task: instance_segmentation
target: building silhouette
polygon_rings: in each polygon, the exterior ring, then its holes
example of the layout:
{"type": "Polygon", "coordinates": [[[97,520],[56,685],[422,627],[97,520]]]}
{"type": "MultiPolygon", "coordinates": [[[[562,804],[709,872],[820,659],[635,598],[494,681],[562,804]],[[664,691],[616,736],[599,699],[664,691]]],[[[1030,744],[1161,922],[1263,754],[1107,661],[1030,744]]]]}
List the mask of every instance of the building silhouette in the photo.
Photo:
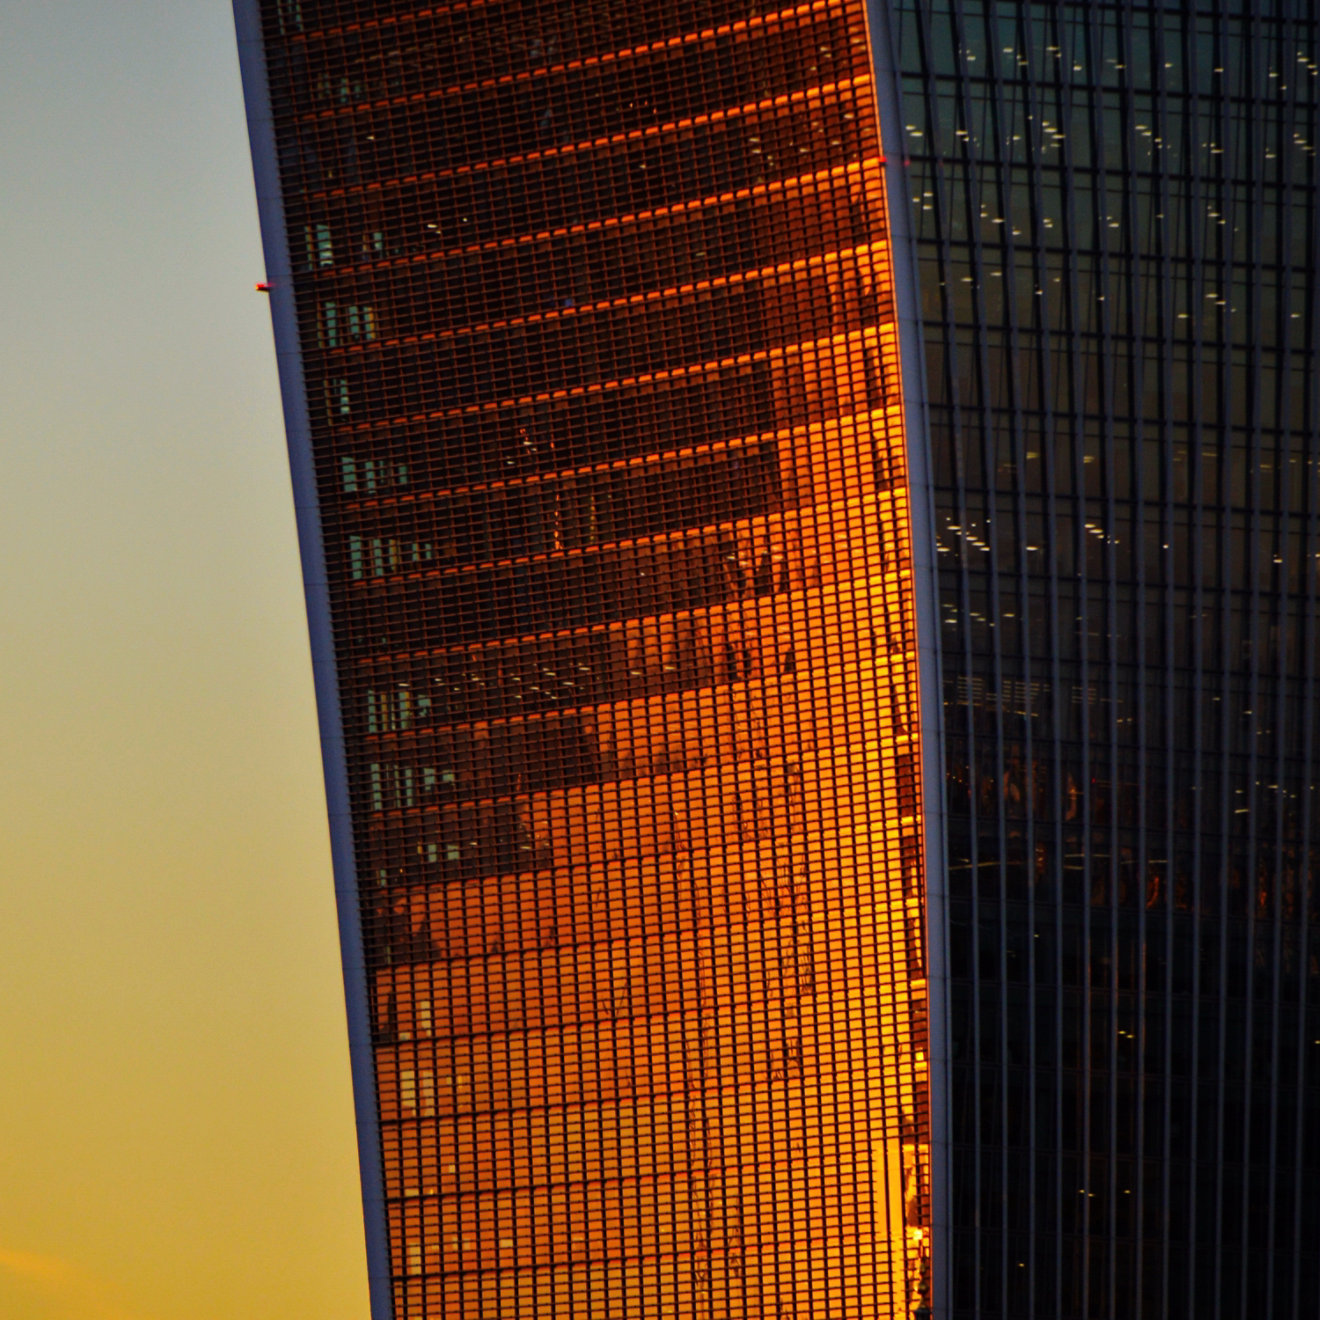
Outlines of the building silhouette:
{"type": "Polygon", "coordinates": [[[1182,1317],[1310,1317],[1320,1312],[1320,971],[1316,599],[1320,560],[1320,14],[1301,0],[1170,4],[824,0],[779,8],[734,0],[669,0],[657,6],[500,0],[235,0],[304,563],[342,929],[374,1316],[1182,1317]]]}

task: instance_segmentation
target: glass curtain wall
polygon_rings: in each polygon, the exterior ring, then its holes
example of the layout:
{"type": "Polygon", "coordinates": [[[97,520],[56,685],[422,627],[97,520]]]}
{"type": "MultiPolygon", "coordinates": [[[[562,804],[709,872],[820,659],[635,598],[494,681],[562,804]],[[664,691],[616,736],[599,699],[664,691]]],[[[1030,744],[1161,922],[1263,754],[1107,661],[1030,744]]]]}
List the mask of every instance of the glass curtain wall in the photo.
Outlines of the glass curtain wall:
{"type": "Polygon", "coordinates": [[[1320,434],[1319,17],[1312,3],[1018,3],[1014,0],[896,2],[923,315],[937,521],[949,854],[950,1252],[935,1282],[953,1317],[1313,1317],[1320,1306],[1320,834],[1316,654],[1320,434]]]}
{"type": "Polygon", "coordinates": [[[928,1298],[925,980],[915,644],[904,441],[885,203],[864,9],[854,0],[777,7],[748,0],[667,0],[661,4],[267,0],[265,58],[296,304],[301,357],[327,573],[372,1027],[393,1316],[909,1316],[928,1298]]]}

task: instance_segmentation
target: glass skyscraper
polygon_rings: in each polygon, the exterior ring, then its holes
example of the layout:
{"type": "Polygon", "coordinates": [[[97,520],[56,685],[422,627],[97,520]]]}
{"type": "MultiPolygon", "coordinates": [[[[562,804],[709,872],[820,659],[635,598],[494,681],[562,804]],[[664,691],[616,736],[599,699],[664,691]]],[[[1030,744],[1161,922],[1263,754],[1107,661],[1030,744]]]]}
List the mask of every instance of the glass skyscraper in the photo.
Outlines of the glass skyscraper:
{"type": "Polygon", "coordinates": [[[1320,935],[1316,624],[1320,545],[1320,15],[1300,0],[1197,4],[676,0],[645,7],[600,0],[235,0],[306,579],[343,936],[375,1320],[439,1316],[980,1317],[1312,1317],[1320,1313],[1320,935]]]}
{"type": "Polygon", "coordinates": [[[932,914],[932,939],[944,952],[944,1048],[938,1170],[947,1199],[948,1300],[953,1316],[1307,1316],[1320,1311],[1320,1140],[1316,622],[1320,353],[1316,145],[1320,138],[1320,15],[1312,4],[954,4],[895,7],[924,351],[925,422],[933,490],[942,711],[944,911],[932,914]]]}

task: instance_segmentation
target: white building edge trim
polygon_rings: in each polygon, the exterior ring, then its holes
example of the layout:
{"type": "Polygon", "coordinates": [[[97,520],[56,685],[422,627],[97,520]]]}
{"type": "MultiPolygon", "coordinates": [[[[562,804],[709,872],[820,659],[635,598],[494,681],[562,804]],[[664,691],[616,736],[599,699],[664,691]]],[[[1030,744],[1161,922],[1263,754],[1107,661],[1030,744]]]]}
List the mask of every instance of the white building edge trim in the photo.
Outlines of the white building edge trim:
{"type": "Polygon", "coordinates": [[[334,881],[341,948],[364,1213],[371,1320],[393,1320],[393,1306],[380,1134],[375,1094],[374,1061],[347,770],[322,536],[305,385],[258,0],[233,0],[233,5],[287,439],[308,622],[330,828],[334,881]]]}

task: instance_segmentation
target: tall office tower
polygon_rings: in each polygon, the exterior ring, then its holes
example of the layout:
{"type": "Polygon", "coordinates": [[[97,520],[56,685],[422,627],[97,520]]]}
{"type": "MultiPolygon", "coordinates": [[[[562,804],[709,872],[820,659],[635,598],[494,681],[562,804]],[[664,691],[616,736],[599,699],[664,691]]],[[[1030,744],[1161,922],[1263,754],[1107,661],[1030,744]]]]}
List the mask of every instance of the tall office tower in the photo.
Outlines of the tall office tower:
{"type": "Polygon", "coordinates": [[[926,1294],[928,1141],[915,619],[902,405],[882,162],[864,8],[855,0],[764,6],[744,0],[671,0],[653,5],[497,0],[274,0],[237,6],[311,611],[341,900],[375,1311],[378,1317],[909,1316],[926,1294]]]}
{"type": "Polygon", "coordinates": [[[778,9],[734,1],[236,0],[305,564],[336,856],[376,1317],[638,1315],[1010,1318],[1316,1317],[1320,1308],[1320,760],[1316,621],[1320,550],[1320,14],[1305,0],[1195,3],[829,0],[778,9]]]}
{"type": "Polygon", "coordinates": [[[925,349],[928,437],[936,516],[944,776],[943,859],[929,858],[948,900],[931,920],[940,959],[935,1172],[950,1235],[936,1232],[936,1294],[956,1317],[1313,1317],[1320,1314],[1320,824],[1316,633],[1320,498],[1320,11],[1310,0],[1031,4],[900,0],[895,12],[925,349]]]}

